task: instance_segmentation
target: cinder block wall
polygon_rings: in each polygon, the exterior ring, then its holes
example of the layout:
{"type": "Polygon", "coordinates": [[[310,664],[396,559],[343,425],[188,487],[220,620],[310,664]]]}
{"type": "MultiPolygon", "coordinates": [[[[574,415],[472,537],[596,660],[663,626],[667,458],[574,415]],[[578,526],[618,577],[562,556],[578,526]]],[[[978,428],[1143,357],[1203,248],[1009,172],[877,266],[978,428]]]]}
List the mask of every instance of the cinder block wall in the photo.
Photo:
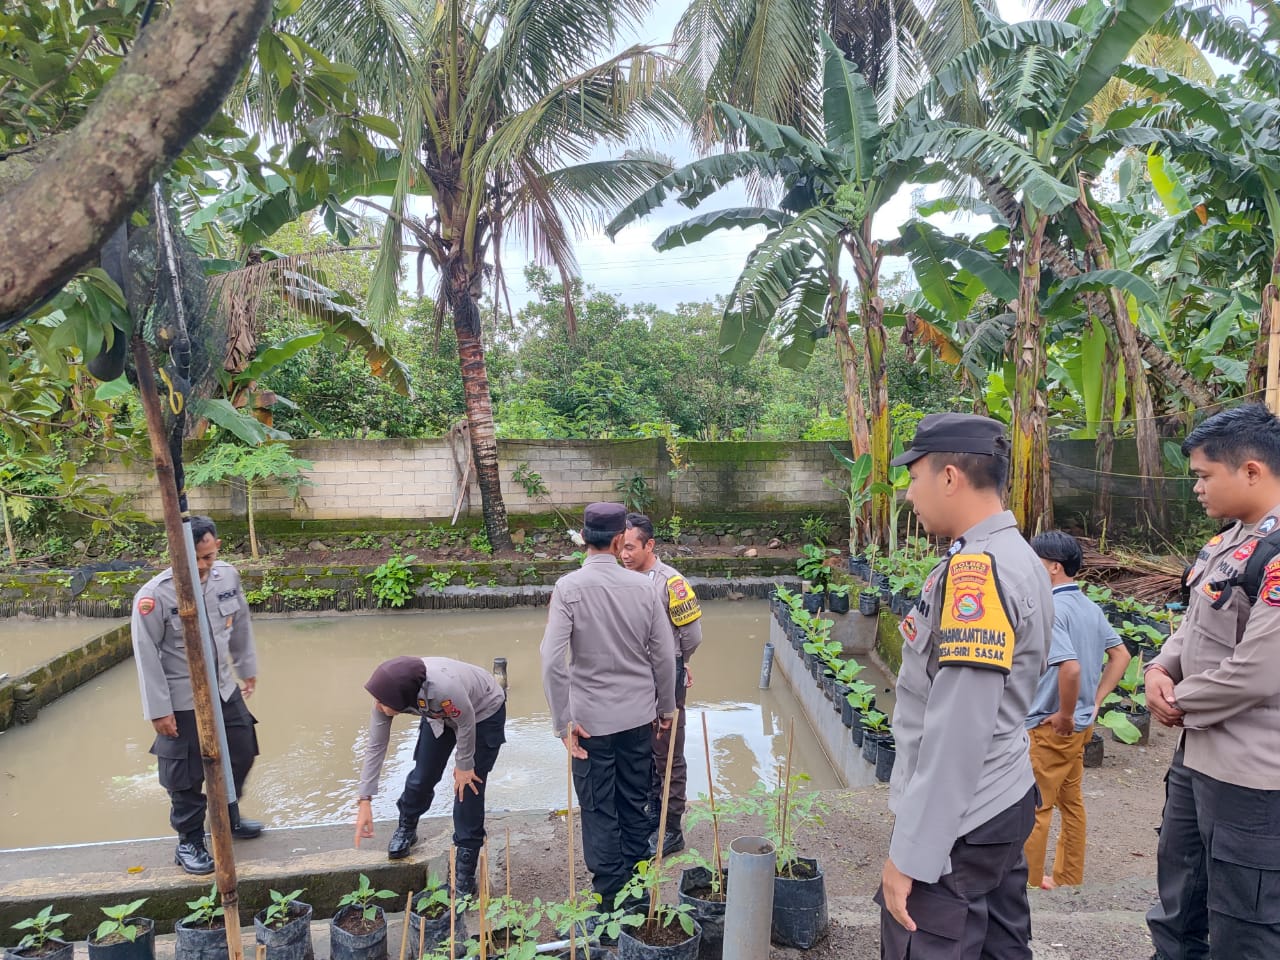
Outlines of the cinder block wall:
{"type": "MultiPolygon", "coordinates": [[[[831,455],[831,443],[824,441],[766,442],[685,442],[679,447],[685,466],[676,472],[663,439],[620,439],[612,440],[499,440],[500,473],[505,503],[510,513],[569,512],[595,500],[619,500],[618,481],[636,474],[645,477],[656,517],[678,513],[690,517],[730,513],[768,513],[780,510],[842,512],[846,502],[835,486],[847,483],[847,474],[831,455]],[[523,463],[528,473],[538,473],[549,492],[544,498],[531,499],[511,475],[523,463]]],[[[448,519],[458,502],[460,481],[447,440],[308,440],[291,442],[296,455],[315,464],[297,504],[283,489],[268,487],[257,493],[256,516],[289,519],[448,519]]],[[[1054,500],[1062,521],[1090,512],[1100,490],[1092,440],[1051,443],[1054,500]]],[[[151,519],[160,519],[161,510],[152,472],[143,465],[108,463],[98,468],[110,488],[133,495],[133,503],[151,519]]],[[[1117,441],[1112,490],[1118,519],[1130,516],[1140,494],[1133,441],[1117,441]]],[[[245,516],[244,491],[223,485],[189,491],[191,509],[221,518],[245,516]]],[[[1194,503],[1187,478],[1169,478],[1165,496],[1177,515],[1194,503]]],[[[477,516],[480,511],[480,491],[472,475],[459,514],[477,516]]]]}

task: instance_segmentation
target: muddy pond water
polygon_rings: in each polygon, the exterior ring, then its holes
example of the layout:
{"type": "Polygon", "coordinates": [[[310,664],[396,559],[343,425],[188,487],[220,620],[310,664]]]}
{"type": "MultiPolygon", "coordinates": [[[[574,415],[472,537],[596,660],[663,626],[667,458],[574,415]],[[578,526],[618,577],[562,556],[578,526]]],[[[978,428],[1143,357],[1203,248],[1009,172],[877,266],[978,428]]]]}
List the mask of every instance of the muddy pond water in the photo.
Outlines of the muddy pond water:
{"type": "MultiPolygon", "coordinates": [[[[246,790],[245,813],[277,827],[350,820],[371,701],[361,687],[378,661],[400,654],[449,656],[488,666],[500,655],[508,659],[509,688],[507,740],[487,787],[489,809],[556,809],[565,806],[564,749],[552,733],[542,688],[538,652],[546,611],[525,609],[502,611],[417,612],[391,615],[254,618],[260,659],[258,691],[248,704],[257,717],[261,753],[246,790]]],[[[168,835],[167,798],[156,782],[152,727],[141,715],[135,666],[130,659],[44,709],[35,723],[0,734],[0,849],[168,835]]],[[[743,794],[760,781],[776,782],[785,757],[788,723],[797,721],[792,770],[810,776],[813,788],[839,787],[838,779],[811,735],[784,679],[775,671],[771,690],[758,690],[761,652],[769,631],[767,603],[715,601],[705,606],[703,646],[692,660],[687,753],[690,799],[708,790],[700,718],[706,713],[717,790],[743,794]]],[[[374,810],[377,819],[395,818],[395,800],[411,765],[418,721],[398,717],[374,810]]],[[[447,789],[438,791],[431,815],[449,812],[447,789]]],[[[81,621],[80,638],[95,634],[99,621],[81,621]]],[[[14,620],[1,627],[6,647],[14,620]]]]}
{"type": "Polygon", "coordinates": [[[34,619],[22,618],[0,619],[0,674],[17,675],[83,643],[90,638],[126,622],[122,619],[91,619],[70,617],[66,618],[34,619]]]}

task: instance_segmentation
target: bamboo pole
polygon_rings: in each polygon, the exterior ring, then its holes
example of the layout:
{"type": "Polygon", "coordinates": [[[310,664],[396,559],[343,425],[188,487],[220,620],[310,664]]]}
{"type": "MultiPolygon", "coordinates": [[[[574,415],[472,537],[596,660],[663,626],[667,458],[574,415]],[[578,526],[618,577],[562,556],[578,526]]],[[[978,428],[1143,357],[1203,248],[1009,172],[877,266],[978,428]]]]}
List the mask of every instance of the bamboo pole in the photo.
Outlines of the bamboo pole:
{"type": "MultiPolygon", "coordinates": [[[[413,891],[412,890],[407,894],[405,914],[403,926],[401,947],[399,956],[399,960],[405,960],[410,934],[410,925],[412,906],[413,891]]],[[[424,935],[425,929],[425,922],[420,924],[420,934],[424,935]]],[[[417,960],[421,959],[421,952],[420,950],[417,960]]]]}
{"type": "MultiPolygon", "coordinates": [[[[787,751],[785,764],[784,787],[782,797],[782,806],[780,836],[781,845],[779,850],[785,854],[787,847],[787,830],[789,810],[789,802],[791,787],[791,766],[795,727],[795,720],[792,716],[788,737],[787,751]]],[[[793,864],[790,859],[787,864],[788,870],[793,869],[793,864]]]]}
{"type": "MultiPolygon", "coordinates": [[[[573,817],[574,791],[572,769],[573,757],[571,751],[566,751],[567,777],[567,802],[566,811],[568,866],[568,891],[570,903],[576,901],[575,858],[573,817]]],[[[576,960],[577,956],[576,947],[577,938],[571,925],[569,932],[569,948],[570,960],[576,960]]],[[[570,727],[572,731],[572,722],[570,727]]]]}
{"type": "Polygon", "coordinates": [[[144,411],[152,450],[179,613],[182,624],[208,803],[208,813],[215,865],[215,878],[224,913],[229,960],[243,960],[237,879],[228,807],[228,797],[214,715],[214,706],[196,611],[195,584],[188,560],[174,467],[165,435],[152,363],[145,343],[138,332],[133,336],[132,346],[141,401],[144,411]]]}
{"type": "Polygon", "coordinates": [[[450,917],[449,954],[450,960],[456,956],[455,948],[456,936],[456,906],[455,902],[456,892],[456,847],[451,846],[449,857],[449,903],[450,917]]]}
{"type": "Polygon", "coordinates": [[[713,841],[714,861],[717,880],[717,884],[723,891],[723,872],[718,831],[718,816],[716,811],[714,782],[712,773],[711,756],[706,714],[705,710],[701,715],[708,783],[708,791],[713,828],[713,841]]]}
{"type": "MultiPolygon", "coordinates": [[[[508,900],[511,898],[511,857],[510,828],[507,824],[506,829],[505,856],[505,868],[506,875],[505,894],[508,900]]],[[[508,926],[505,939],[505,950],[509,952],[510,948],[510,931],[508,926]]]]}
{"type": "Polygon", "coordinates": [[[676,730],[680,715],[680,708],[676,707],[672,715],[668,732],[669,739],[661,803],[660,818],[657,835],[657,848],[653,866],[654,882],[651,889],[648,922],[653,923],[655,919],[659,893],[664,842],[670,791],[670,778],[675,750],[676,730]]]}
{"type": "Polygon", "coordinates": [[[489,943],[491,939],[491,932],[487,924],[488,892],[487,861],[487,846],[482,846],[478,859],[477,870],[478,901],[480,934],[479,939],[479,960],[487,960],[489,943]]]}

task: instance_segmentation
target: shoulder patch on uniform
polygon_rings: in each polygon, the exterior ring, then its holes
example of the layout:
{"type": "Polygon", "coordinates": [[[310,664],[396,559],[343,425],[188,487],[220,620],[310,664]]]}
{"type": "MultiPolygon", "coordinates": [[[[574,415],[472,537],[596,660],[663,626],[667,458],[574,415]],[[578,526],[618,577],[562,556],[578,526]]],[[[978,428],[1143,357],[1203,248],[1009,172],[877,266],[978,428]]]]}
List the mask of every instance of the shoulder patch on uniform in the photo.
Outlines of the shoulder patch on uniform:
{"type": "Polygon", "coordinates": [[[441,702],[441,713],[445,716],[451,719],[456,719],[460,717],[461,713],[460,709],[456,707],[451,699],[447,699],[441,702]]]}
{"type": "Polygon", "coordinates": [[[914,613],[910,613],[901,621],[899,629],[901,634],[906,641],[910,644],[914,643],[918,634],[914,613]]]}
{"type": "Polygon", "coordinates": [[[137,609],[140,615],[147,616],[155,607],[155,600],[151,597],[141,597],[137,603],[137,609]]]}
{"type": "Polygon", "coordinates": [[[691,624],[700,618],[702,614],[698,600],[692,587],[683,576],[676,574],[666,579],[669,616],[673,625],[681,627],[691,624]]]}
{"type": "Polygon", "coordinates": [[[420,698],[417,700],[417,704],[420,709],[426,709],[428,705],[425,699],[420,698]]]}
{"type": "Polygon", "coordinates": [[[1206,544],[1206,548],[1210,548],[1217,545],[1222,542],[1224,538],[1224,534],[1218,533],[1211,538],[1206,544]]]}
{"type": "Polygon", "coordinates": [[[1264,573],[1263,581],[1258,594],[1259,599],[1270,606],[1280,607],[1280,555],[1267,564],[1264,573]]]}
{"type": "Polygon", "coordinates": [[[1273,515],[1265,517],[1258,526],[1256,530],[1258,535],[1263,536],[1275,529],[1280,519],[1273,515]]]}
{"type": "Polygon", "coordinates": [[[988,553],[959,553],[950,558],[940,614],[938,645],[940,666],[969,666],[1010,672],[1014,654],[1015,632],[998,585],[994,558],[988,553]]]}

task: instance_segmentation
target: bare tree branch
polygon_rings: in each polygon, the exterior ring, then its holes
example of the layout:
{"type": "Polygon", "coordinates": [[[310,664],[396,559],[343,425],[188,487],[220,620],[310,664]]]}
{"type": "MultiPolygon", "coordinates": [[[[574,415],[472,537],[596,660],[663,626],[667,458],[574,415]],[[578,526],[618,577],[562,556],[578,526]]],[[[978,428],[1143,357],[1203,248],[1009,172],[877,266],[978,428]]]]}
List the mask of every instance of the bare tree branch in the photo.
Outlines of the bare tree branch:
{"type": "MultiPolygon", "coordinates": [[[[59,138],[55,148],[37,159],[22,154],[29,167],[26,176],[0,176],[0,330],[69,281],[90,260],[113,229],[144,199],[150,186],[216,112],[239,71],[256,46],[256,37],[270,10],[270,0],[175,0],[168,16],[149,27],[78,126],[59,138]]],[[[19,160],[12,156],[1,167],[19,160]]]]}

